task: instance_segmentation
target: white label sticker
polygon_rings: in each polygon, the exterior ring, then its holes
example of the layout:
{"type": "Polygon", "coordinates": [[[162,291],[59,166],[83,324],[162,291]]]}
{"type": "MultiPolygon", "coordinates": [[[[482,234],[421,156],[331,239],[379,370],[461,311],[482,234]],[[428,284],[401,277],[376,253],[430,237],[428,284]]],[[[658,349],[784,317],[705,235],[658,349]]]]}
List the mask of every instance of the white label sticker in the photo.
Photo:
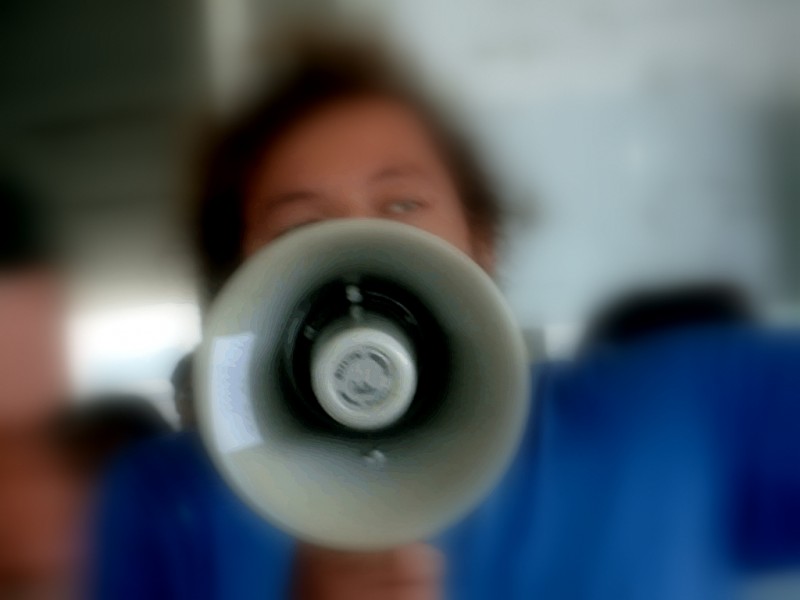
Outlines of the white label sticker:
{"type": "Polygon", "coordinates": [[[260,444],[260,438],[249,387],[250,379],[250,367],[255,345],[255,334],[250,332],[217,338],[213,343],[211,366],[210,388],[212,403],[213,430],[217,446],[222,453],[229,453],[260,444]]]}

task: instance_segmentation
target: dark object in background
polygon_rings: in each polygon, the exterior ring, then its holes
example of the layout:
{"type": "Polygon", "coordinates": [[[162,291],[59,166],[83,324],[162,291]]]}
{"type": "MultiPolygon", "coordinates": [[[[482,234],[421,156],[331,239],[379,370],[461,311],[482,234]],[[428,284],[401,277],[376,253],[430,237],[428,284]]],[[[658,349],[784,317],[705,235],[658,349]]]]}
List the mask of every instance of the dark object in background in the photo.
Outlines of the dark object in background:
{"type": "Polygon", "coordinates": [[[186,354],[176,365],[171,376],[171,382],[173,386],[175,407],[180,419],[180,424],[182,429],[194,429],[196,425],[196,417],[193,378],[194,352],[186,354]]]}
{"type": "Polygon", "coordinates": [[[55,422],[55,433],[57,442],[78,468],[91,472],[98,472],[121,451],[132,444],[143,440],[155,438],[172,430],[167,421],[151,403],[144,398],[130,394],[109,394],[78,405],[72,405],[63,412],[55,422]]]}
{"type": "Polygon", "coordinates": [[[755,320],[755,312],[743,293],[734,286],[725,284],[709,284],[703,285],[678,287],[673,289],[642,292],[628,295],[612,303],[598,313],[585,338],[585,348],[599,344],[620,344],[649,335],[684,327],[716,325],[751,322],[755,320]]]}
{"type": "Polygon", "coordinates": [[[4,171],[0,171],[0,271],[25,266],[49,263],[53,258],[52,235],[35,192],[21,180],[4,171]]]}

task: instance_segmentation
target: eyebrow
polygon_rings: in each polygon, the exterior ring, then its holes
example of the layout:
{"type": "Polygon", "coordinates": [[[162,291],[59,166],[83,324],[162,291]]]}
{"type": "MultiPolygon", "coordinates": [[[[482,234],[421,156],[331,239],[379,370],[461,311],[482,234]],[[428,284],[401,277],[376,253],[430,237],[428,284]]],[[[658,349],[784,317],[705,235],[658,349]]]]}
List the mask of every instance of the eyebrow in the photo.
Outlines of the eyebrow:
{"type": "Polygon", "coordinates": [[[275,194],[264,199],[266,204],[271,207],[281,206],[280,205],[302,201],[314,200],[320,198],[321,194],[312,190],[303,190],[301,189],[275,194]]]}
{"type": "Polygon", "coordinates": [[[428,174],[420,168],[412,164],[403,164],[385,167],[374,174],[369,178],[373,182],[401,178],[408,178],[429,179],[428,174]]]}

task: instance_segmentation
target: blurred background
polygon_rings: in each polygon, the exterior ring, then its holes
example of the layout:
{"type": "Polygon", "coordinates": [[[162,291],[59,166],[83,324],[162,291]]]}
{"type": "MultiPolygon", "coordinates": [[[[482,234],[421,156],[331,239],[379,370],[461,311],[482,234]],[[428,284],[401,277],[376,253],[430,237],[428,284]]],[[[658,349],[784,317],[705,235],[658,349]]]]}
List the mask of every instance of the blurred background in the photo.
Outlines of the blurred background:
{"type": "Polygon", "coordinates": [[[543,339],[550,353],[568,353],[596,306],[627,287],[671,281],[727,279],[737,281],[776,319],[796,319],[800,307],[799,248],[795,233],[800,227],[800,36],[800,4],[791,0],[483,0],[454,2],[447,0],[217,0],[29,2],[3,2],[0,23],[0,154],[27,175],[46,201],[69,267],[71,378],[76,391],[125,390],[144,393],[173,418],[168,377],[177,359],[198,342],[200,323],[192,262],[184,224],[193,179],[192,164],[204,118],[232,110],[245,92],[253,69],[268,63],[270,35],[296,20],[313,19],[382,26],[415,61],[431,89],[444,100],[453,99],[483,148],[508,201],[530,216],[508,232],[500,280],[531,340],[543,339]]]}

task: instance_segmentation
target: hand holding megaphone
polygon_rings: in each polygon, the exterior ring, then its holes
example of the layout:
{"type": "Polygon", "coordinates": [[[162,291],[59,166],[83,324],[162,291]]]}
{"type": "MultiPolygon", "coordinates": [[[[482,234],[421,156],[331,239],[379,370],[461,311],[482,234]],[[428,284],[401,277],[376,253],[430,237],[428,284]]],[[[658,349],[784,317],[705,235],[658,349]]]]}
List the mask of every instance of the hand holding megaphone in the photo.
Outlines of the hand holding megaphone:
{"type": "Polygon", "coordinates": [[[386,221],[342,220],[309,227],[276,241],[249,260],[228,282],[209,314],[196,372],[201,432],[216,464],[230,485],[267,520],[303,541],[326,547],[359,551],[391,548],[426,539],[470,510],[498,481],[514,454],[527,421],[529,373],[522,337],[501,295],[488,276],[464,254],[438,238],[414,228],[386,221]]]}
{"type": "Polygon", "coordinates": [[[296,575],[291,600],[438,600],[443,598],[444,557],[439,551],[425,544],[417,543],[385,551],[362,553],[340,551],[301,545],[297,553],[295,564],[296,575]]]}

